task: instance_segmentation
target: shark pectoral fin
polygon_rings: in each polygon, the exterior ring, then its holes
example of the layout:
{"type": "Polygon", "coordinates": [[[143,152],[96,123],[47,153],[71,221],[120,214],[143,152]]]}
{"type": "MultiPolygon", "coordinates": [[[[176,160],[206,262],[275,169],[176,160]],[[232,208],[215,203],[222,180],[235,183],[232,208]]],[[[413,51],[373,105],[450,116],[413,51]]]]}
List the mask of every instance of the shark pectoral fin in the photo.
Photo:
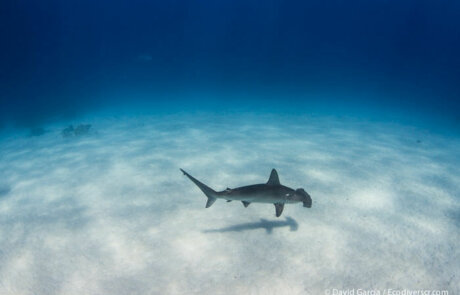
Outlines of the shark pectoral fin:
{"type": "Polygon", "coordinates": [[[208,197],[207,203],[206,204],[206,208],[209,208],[216,200],[216,198],[212,197],[208,197]]]}
{"type": "Polygon", "coordinates": [[[276,217],[277,217],[281,216],[282,213],[284,208],[284,203],[274,203],[276,211],[276,217]]]}
{"type": "Polygon", "coordinates": [[[247,208],[250,204],[250,202],[244,201],[242,201],[242,202],[245,208],[246,207],[247,208]]]}
{"type": "Polygon", "coordinates": [[[274,169],[272,169],[269,179],[267,183],[269,185],[280,185],[280,183],[277,171],[274,169]]]}

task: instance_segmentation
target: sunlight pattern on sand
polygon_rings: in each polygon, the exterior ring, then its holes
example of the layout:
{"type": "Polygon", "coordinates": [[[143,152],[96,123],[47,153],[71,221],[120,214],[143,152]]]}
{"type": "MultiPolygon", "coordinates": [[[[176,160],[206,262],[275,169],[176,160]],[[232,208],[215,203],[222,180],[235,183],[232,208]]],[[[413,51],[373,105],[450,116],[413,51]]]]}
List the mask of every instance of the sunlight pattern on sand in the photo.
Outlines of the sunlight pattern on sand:
{"type": "Polygon", "coordinates": [[[407,126],[357,121],[349,119],[243,115],[221,116],[202,114],[198,116],[176,115],[158,117],[86,118],[93,126],[92,133],[78,138],[62,138],[60,131],[68,122],[47,127],[50,131],[39,137],[28,137],[21,133],[4,135],[0,142],[0,294],[322,294],[326,288],[373,288],[446,289],[455,294],[459,292],[460,165],[459,139],[434,134],[407,126]],[[214,189],[222,189],[266,181],[272,168],[277,168],[281,183],[291,187],[304,187],[313,198],[313,206],[310,210],[298,205],[286,205],[283,217],[276,219],[272,204],[253,204],[246,209],[240,202],[227,203],[219,200],[209,209],[204,208],[206,197],[182,175],[178,168],[185,169],[214,189]]]}

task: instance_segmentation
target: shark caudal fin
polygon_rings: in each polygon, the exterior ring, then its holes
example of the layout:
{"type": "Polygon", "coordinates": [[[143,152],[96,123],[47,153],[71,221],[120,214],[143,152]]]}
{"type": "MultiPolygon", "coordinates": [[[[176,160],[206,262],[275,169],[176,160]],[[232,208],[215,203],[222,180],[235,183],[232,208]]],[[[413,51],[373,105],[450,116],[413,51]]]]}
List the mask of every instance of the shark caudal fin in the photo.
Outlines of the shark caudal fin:
{"type": "Polygon", "coordinates": [[[202,192],[206,195],[208,199],[206,204],[206,208],[209,208],[216,200],[216,196],[215,198],[216,193],[215,191],[201,182],[199,181],[189,174],[182,169],[180,169],[184,174],[185,175],[200,188],[202,192]]]}

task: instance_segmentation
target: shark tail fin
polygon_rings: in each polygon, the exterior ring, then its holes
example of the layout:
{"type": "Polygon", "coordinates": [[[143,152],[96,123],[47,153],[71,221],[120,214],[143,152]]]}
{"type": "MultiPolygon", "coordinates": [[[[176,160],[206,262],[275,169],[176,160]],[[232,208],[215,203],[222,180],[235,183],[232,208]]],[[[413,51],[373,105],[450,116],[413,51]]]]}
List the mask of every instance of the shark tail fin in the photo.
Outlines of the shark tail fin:
{"type": "Polygon", "coordinates": [[[217,195],[216,191],[215,191],[192,176],[186,172],[182,169],[180,169],[189,179],[199,187],[202,192],[206,195],[208,199],[206,204],[206,208],[208,208],[216,201],[216,197],[215,196],[217,195]]]}

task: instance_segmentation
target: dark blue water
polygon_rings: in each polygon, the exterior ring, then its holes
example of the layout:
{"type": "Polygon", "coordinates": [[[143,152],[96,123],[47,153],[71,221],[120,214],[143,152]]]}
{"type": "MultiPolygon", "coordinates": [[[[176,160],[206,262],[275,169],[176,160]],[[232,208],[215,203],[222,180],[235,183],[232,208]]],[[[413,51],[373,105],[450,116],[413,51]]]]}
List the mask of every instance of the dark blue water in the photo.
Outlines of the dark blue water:
{"type": "Polygon", "coordinates": [[[36,126],[53,120],[75,116],[94,110],[129,106],[151,112],[201,111],[222,112],[227,111],[321,113],[332,115],[366,117],[373,119],[424,122],[428,125],[440,123],[458,129],[460,101],[460,1],[405,1],[276,1],[235,0],[231,1],[87,1],[26,1],[4,2],[0,11],[2,44],[0,48],[0,88],[1,94],[0,125],[36,126]]]}

